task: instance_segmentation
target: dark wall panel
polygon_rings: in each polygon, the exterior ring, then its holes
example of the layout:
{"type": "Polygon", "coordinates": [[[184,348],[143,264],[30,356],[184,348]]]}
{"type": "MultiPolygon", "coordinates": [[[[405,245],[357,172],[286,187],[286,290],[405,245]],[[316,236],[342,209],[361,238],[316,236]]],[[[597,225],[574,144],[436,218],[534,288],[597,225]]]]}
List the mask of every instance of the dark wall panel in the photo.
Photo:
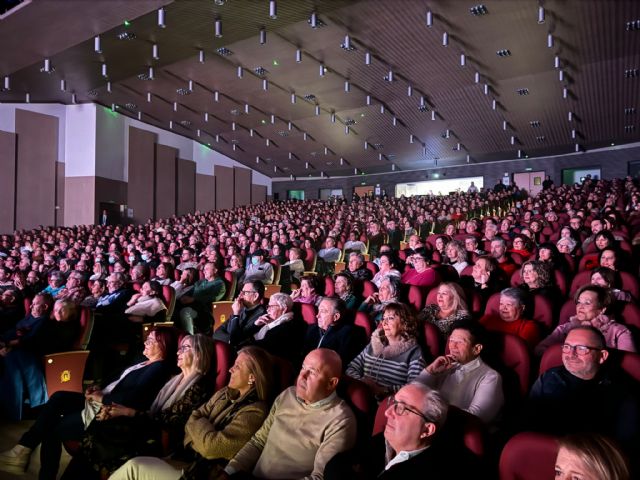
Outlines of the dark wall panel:
{"type": "Polygon", "coordinates": [[[251,202],[251,170],[249,169],[234,167],[234,183],[235,187],[234,198],[234,206],[240,206],[249,205],[251,202]]]}
{"type": "Polygon", "coordinates": [[[128,186],[127,203],[129,208],[133,209],[133,221],[137,223],[143,223],[154,216],[154,189],[155,185],[154,170],[155,146],[156,134],[133,127],[129,127],[129,150],[128,173],[128,186]]]}
{"type": "Polygon", "coordinates": [[[196,174],[196,204],[195,206],[196,210],[203,212],[208,211],[215,210],[215,177],[213,176],[201,174],[196,174]]]}
{"type": "Polygon", "coordinates": [[[215,191],[216,195],[216,210],[232,209],[234,206],[234,168],[216,165],[214,168],[215,173],[216,185],[215,191]]]}
{"type": "Polygon", "coordinates": [[[58,136],[59,122],[57,117],[16,109],[15,114],[15,123],[17,138],[17,172],[16,195],[16,229],[32,228],[42,224],[48,226],[55,224],[56,180],[56,165],[58,153],[58,136]]]}
{"type": "Polygon", "coordinates": [[[7,132],[0,131],[0,212],[0,234],[12,233],[15,226],[15,206],[16,142],[16,134],[7,132]]]}
{"type": "Polygon", "coordinates": [[[267,195],[267,186],[252,184],[251,204],[255,204],[267,201],[266,200],[267,195]]]}
{"type": "Polygon", "coordinates": [[[195,162],[183,159],[178,159],[177,178],[177,214],[182,215],[194,212],[195,210],[195,197],[196,187],[195,183],[196,175],[196,164],[195,162]]]}
{"type": "Polygon", "coordinates": [[[155,218],[166,218],[176,214],[176,166],[178,150],[172,147],[156,144],[155,207],[155,218]]]}
{"type": "Polygon", "coordinates": [[[56,162],[56,186],[55,225],[60,226],[64,225],[65,205],[65,164],[61,162],[56,162]]]}

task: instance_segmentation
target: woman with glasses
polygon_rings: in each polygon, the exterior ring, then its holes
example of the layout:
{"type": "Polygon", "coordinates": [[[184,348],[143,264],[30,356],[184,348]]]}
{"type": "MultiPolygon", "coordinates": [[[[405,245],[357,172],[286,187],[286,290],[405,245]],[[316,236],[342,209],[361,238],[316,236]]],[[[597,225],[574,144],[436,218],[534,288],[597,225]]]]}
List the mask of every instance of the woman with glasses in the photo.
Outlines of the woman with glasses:
{"type": "Polygon", "coordinates": [[[577,291],[575,296],[576,310],[576,315],[570,317],[567,322],[556,327],[550,335],[536,346],[535,351],[536,355],[542,355],[547,348],[551,345],[563,342],[568,332],[577,325],[590,325],[601,331],[605,338],[607,347],[625,351],[636,352],[633,336],[627,327],[615,321],[613,317],[606,315],[612,303],[612,296],[609,289],[595,285],[585,285],[577,291]]]}
{"type": "Polygon", "coordinates": [[[185,452],[169,460],[152,457],[136,457],[126,463],[111,476],[110,480],[126,480],[151,478],[166,480],[197,480],[216,477],[216,473],[238,452],[259,428],[267,415],[274,390],[272,359],[266,351],[254,346],[241,349],[230,371],[231,375],[227,386],[215,393],[207,403],[191,413],[184,427],[184,440],[185,452]],[[183,457],[191,460],[182,461],[183,457]]]}
{"type": "Polygon", "coordinates": [[[18,444],[10,450],[0,454],[0,470],[21,474],[27,469],[33,450],[40,444],[40,479],[53,479],[57,477],[63,441],[80,440],[88,427],[101,412],[104,407],[116,404],[142,411],[148,409],[159,391],[175,371],[175,358],[177,347],[177,331],[172,328],[162,328],[151,332],[145,343],[143,354],[147,359],[126,369],[117,380],[105,387],[91,386],[84,393],[61,391],[54,393],[40,412],[36,421],[27,432],[23,434],[18,444]]]}
{"type": "Polygon", "coordinates": [[[191,413],[211,397],[215,387],[212,376],[208,374],[212,365],[215,366],[213,340],[204,334],[183,336],[177,351],[177,363],[180,373],[169,380],[159,392],[148,410],[141,410],[117,404],[104,406],[96,420],[91,423],[82,442],[82,456],[74,457],[74,461],[64,474],[64,478],[99,478],[114,471],[129,459],[141,455],[155,455],[162,456],[179,449],[184,437],[184,426],[191,413]],[[168,432],[168,445],[162,445],[162,432],[168,432]]]}
{"type": "Polygon", "coordinates": [[[346,375],[362,381],[368,385],[376,397],[381,399],[394,392],[417,376],[425,366],[420,346],[417,342],[418,334],[418,323],[408,306],[398,303],[391,303],[384,308],[381,327],[375,330],[371,337],[370,343],[349,365],[346,370],[346,375]]]}

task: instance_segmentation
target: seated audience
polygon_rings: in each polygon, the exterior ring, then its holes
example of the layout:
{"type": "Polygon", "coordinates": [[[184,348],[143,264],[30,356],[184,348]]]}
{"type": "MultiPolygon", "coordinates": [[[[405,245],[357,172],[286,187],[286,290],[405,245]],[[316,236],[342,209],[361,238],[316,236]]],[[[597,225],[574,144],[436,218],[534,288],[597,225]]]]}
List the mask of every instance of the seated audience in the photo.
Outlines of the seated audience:
{"type": "Polygon", "coordinates": [[[89,387],[84,394],[75,392],[59,391],[52,396],[40,412],[36,421],[12,449],[0,454],[0,470],[16,473],[24,472],[28,466],[33,450],[40,444],[40,479],[55,479],[58,471],[63,440],[81,440],[87,428],[105,406],[116,404],[141,410],[147,410],[160,389],[170,377],[175,368],[175,353],[177,349],[177,335],[173,329],[164,328],[152,331],[146,341],[143,355],[148,359],[126,369],[118,379],[102,389],[97,386],[89,387]]]}
{"type": "Polygon", "coordinates": [[[344,301],[347,309],[352,310],[356,309],[359,305],[359,301],[353,291],[353,278],[349,273],[341,272],[334,276],[334,287],[335,295],[344,301]]]}
{"type": "Polygon", "coordinates": [[[577,478],[581,480],[632,480],[627,460],[615,443],[606,437],[594,433],[570,434],[559,440],[559,449],[555,464],[555,479],[560,480],[573,480],[577,478]]]}
{"type": "Polygon", "coordinates": [[[201,334],[193,336],[189,335],[182,338],[177,353],[177,363],[180,373],[169,380],[159,392],[148,410],[139,410],[117,404],[105,405],[98,416],[89,426],[82,440],[81,455],[76,457],[65,473],[66,478],[98,478],[106,473],[112,473],[129,459],[139,455],[162,455],[175,450],[181,445],[184,437],[184,426],[192,411],[200,406],[212,396],[214,389],[214,382],[208,373],[211,366],[215,366],[214,349],[212,340],[201,334]],[[163,446],[162,439],[163,431],[168,435],[168,444],[163,446]]]}
{"type": "Polygon", "coordinates": [[[318,306],[317,323],[308,326],[304,342],[303,353],[306,354],[316,348],[324,348],[336,351],[341,359],[343,366],[347,366],[366,344],[365,332],[360,328],[356,326],[346,318],[346,306],[343,300],[337,297],[324,297],[318,306]]]}
{"type": "Polygon", "coordinates": [[[204,278],[200,280],[196,281],[191,292],[187,294],[183,294],[178,301],[181,307],[179,314],[181,324],[186,332],[193,334],[194,332],[205,333],[211,333],[212,324],[211,303],[221,300],[226,293],[226,286],[224,280],[218,276],[219,269],[214,263],[206,263],[203,270],[204,274],[204,278]]]}
{"type": "Polygon", "coordinates": [[[507,288],[501,292],[500,298],[498,315],[493,314],[485,315],[480,319],[480,323],[489,330],[502,332],[515,335],[521,338],[533,349],[539,342],[541,338],[540,327],[535,321],[526,319],[525,314],[527,299],[526,293],[519,289],[515,288],[507,288]]]}
{"type": "Polygon", "coordinates": [[[618,440],[627,451],[637,452],[640,439],[638,435],[639,400],[637,384],[618,368],[609,367],[607,360],[609,356],[602,333],[596,327],[579,325],[573,328],[567,335],[562,348],[562,366],[549,369],[537,379],[530,392],[529,399],[523,417],[526,422],[524,428],[556,434],[563,433],[594,432],[610,435],[618,440]]]}
{"type": "Polygon", "coordinates": [[[453,326],[452,332],[448,340],[449,354],[438,357],[431,364],[426,367],[416,380],[439,391],[443,397],[451,404],[476,416],[486,423],[490,423],[495,420],[504,402],[501,375],[484,363],[480,356],[483,346],[484,328],[472,321],[461,321],[453,326]]]}
{"type": "Polygon", "coordinates": [[[633,352],[636,350],[632,334],[627,327],[615,321],[615,319],[606,315],[612,302],[612,296],[608,289],[593,285],[585,285],[575,293],[576,315],[569,318],[569,321],[556,327],[551,334],[536,346],[535,351],[536,355],[542,355],[547,348],[551,345],[563,342],[569,330],[579,325],[590,325],[601,331],[605,338],[606,347],[633,352]]]}
{"type": "Polygon", "coordinates": [[[437,287],[436,304],[428,304],[418,315],[419,320],[435,324],[443,335],[447,336],[451,333],[452,327],[457,321],[471,318],[467,306],[463,289],[459,284],[451,282],[443,282],[437,287]]]}
{"type": "Polygon", "coordinates": [[[290,387],[277,397],[269,414],[262,426],[231,460],[224,469],[225,473],[232,476],[237,472],[247,473],[259,478],[322,478],[326,464],[337,454],[354,447],[356,438],[356,420],[350,408],[335,393],[342,367],[340,358],[336,352],[322,348],[311,351],[306,357],[294,387],[290,387]],[[305,427],[302,431],[300,425],[305,427]]]}
{"type": "Polygon", "coordinates": [[[217,328],[213,335],[214,340],[218,340],[230,344],[232,335],[235,338],[246,338],[255,328],[255,322],[267,312],[262,303],[265,289],[263,283],[259,281],[245,283],[232,305],[232,315],[227,321],[217,328]]]}
{"type": "Polygon", "coordinates": [[[403,385],[409,382],[419,374],[425,366],[420,346],[418,344],[418,322],[409,307],[403,304],[395,303],[385,307],[381,324],[381,328],[376,329],[371,336],[370,342],[364,350],[352,360],[346,370],[346,375],[365,382],[377,398],[381,399],[396,391],[403,385]]]}

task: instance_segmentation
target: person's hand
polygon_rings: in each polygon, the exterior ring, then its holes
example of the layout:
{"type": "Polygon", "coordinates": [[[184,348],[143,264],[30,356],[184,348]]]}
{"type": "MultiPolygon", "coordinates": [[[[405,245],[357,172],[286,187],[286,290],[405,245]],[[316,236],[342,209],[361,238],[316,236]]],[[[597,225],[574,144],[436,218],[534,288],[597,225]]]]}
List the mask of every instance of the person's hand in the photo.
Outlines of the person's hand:
{"type": "Polygon", "coordinates": [[[234,301],[232,305],[232,311],[234,315],[239,315],[242,308],[243,307],[242,302],[240,297],[237,297],[234,301]]]}
{"type": "Polygon", "coordinates": [[[261,326],[266,325],[273,321],[273,319],[267,314],[265,314],[261,316],[256,320],[255,325],[261,326]]]}
{"type": "Polygon", "coordinates": [[[444,355],[446,356],[441,356],[435,359],[426,369],[429,374],[436,375],[443,373],[457,366],[457,363],[454,357],[450,355],[444,355]]]}
{"type": "Polygon", "coordinates": [[[379,298],[379,294],[380,293],[376,292],[369,296],[368,296],[365,302],[370,305],[375,304],[380,302],[379,298]]]}

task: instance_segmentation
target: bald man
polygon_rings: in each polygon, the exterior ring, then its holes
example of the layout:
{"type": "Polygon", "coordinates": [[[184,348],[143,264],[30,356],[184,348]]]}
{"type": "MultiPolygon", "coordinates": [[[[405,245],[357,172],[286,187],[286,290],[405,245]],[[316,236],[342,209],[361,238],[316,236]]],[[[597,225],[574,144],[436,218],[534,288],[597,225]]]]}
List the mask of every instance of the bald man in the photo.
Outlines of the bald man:
{"type": "Polygon", "coordinates": [[[225,468],[226,474],[243,473],[266,479],[299,478],[322,480],[325,466],[334,455],[352,448],[356,440],[356,420],[349,406],[336,395],[336,389],[342,370],[342,361],[335,351],[327,349],[314,349],[306,356],[294,388],[290,387],[277,397],[265,422],[252,438],[236,455],[225,468]]]}

